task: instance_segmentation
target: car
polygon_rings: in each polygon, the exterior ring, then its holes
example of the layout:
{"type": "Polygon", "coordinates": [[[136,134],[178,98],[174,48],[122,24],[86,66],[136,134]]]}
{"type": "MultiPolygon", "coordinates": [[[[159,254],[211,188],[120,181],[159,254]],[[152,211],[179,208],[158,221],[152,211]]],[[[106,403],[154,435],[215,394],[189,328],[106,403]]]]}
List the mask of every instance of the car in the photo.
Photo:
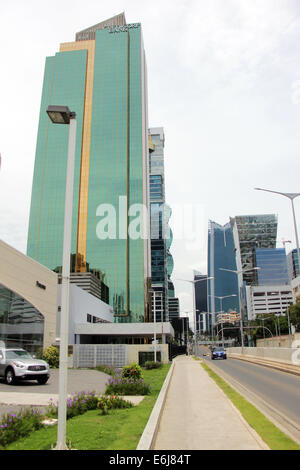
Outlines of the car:
{"type": "Polygon", "coordinates": [[[222,347],[216,347],[212,349],[211,358],[212,360],[217,359],[227,359],[227,357],[226,350],[222,347]]]}
{"type": "Polygon", "coordinates": [[[0,376],[5,379],[6,384],[10,385],[14,384],[18,380],[37,380],[39,384],[46,384],[50,376],[50,369],[49,365],[46,361],[35,358],[25,350],[20,348],[0,348],[0,376]]]}

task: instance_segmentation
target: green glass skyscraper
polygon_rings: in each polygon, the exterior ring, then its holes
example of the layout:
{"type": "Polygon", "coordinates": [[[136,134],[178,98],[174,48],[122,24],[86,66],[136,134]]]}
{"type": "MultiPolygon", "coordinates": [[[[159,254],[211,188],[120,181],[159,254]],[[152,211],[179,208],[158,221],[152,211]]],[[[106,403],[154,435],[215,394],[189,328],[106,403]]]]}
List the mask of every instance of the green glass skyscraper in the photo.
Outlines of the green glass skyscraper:
{"type": "Polygon", "coordinates": [[[28,239],[27,254],[49,268],[59,270],[62,264],[64,204],[68,134],[65,127],[51,124],[46,112],[47,105],[65,105],[76,112],[77,124],[72,233],[72,270],[78,272],[94,271],[108,285],[110,302],[114,309],[116,321],[137,322],[146,319],[148,304],[148,291],[150,272],[150,256],[149,239],[145,234],[148,229],[148,217],[143,217],[139,229],[141,236],[128,238],[128,228],[138,213],[131,209],[137,205],[149,206],[148,171],[147,157],[148,153],[147,91],[146,66],[141,27],[140,23],[126,24],[125,15],[121,14],[76,34],[76,42],[60,44],[60,52],[46,59],[34,171],[28,239]],[[99,236],[99,224],[105,227],[105,220],[108,225],[99,236]]]}

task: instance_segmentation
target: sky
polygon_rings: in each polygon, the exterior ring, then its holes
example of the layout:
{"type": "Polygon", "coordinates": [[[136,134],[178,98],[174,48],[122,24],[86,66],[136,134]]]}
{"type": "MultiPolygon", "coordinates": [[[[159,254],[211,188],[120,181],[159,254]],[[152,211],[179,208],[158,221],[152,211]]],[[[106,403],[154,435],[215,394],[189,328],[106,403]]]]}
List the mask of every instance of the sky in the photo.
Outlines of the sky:
{"type": "MultiPolygon", "coordinates": [[[[45,58],[58,52],[60,43],[75,41],[75,33],[124,11],[128,23],[141,22],[148,72],[149,127],[164,127],[165,137],[165,173],[167,202],[173,209],[171,221],[174,239],[171,249],[174,260],[173,277],[182,315],[192,315],[192,285],[180,279],[192,280],[194,269],[205,274],[207,270],[207,235],[208,219],[223,224],[236,215],[276,213],[278,217],[278,247],[282,247],[282,239],[291,241],[286,247],[288,252],[296,246],[290,201],[282,196],[253,190],[257,187],[284,192],[300,192],[299,175],[300,165],[300,4],[298,0],[191,0],[84,0],[13,0],[1,3],[0,28],[1,57],[0,92],[0,149],[1,159],[0,182],[0,238],[25,254],[26,248],[32,181],[45,58]]],[[[300,196],[294,203],[299,230],[300,221],[300,196]]]]}

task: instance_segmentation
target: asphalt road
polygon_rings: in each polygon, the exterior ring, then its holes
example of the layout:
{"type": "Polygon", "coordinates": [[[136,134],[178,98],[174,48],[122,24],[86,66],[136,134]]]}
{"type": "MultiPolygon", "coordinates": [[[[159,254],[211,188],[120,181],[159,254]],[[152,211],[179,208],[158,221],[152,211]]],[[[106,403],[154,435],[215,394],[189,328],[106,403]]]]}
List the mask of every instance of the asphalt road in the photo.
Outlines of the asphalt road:
{"type": "MultiPolygon", "coordinates": [[[[78,369],[68,369],[68,378],[67,389],[69,394],[85,391],[94,391],[100,394],[105,391],[107,379],[111,376],[95,370],[78,369]]],[[[58,394],[59,380],[59,373],[58,369],[51,369],[51,375],[48,381],[45,385],[38,385],[36,381],[21,381],[13,385],[6,385],[4,379],[0,378],[0,392],[7,393],[13,392],[16,393],[28,394],[32,393],[45,394],[58,394]]],[[[0,404],[0,416],[10,411],[18,411],[25,406],[10,405],[0,404]]],[[[43,411],[44,407],[41,407],[41,411],[43,411]]]]}
{"type": "Polygon", "coordinates": [[[295,375],[237,359],[217,360],[211,360],[210,356],[202,356],[216,371],[220,371],[220,375],[224,372],[228,378],[233,378],[233,384],[241,384],[243,391],[248,392],[250,396],[261,398],[262,402],[268,404],[272,410],[276,410],[281,417],[294,423],[300,432],[300,377],[295,375]]]}

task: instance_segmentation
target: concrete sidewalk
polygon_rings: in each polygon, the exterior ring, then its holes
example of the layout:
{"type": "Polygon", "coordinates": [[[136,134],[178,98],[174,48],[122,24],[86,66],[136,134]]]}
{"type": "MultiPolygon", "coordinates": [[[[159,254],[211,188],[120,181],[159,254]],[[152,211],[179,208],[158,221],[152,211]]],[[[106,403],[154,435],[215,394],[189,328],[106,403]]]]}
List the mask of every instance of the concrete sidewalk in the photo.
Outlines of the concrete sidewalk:
{"type": "Polygon", "coordinates": [[[224,393],[202,368],[199,362],[188,356],[180,356],[175,359],[173,372],[168,389],[158,428],[152,449],[157,450],[266,450],[269,448],[246,422],[224,393]]]}

